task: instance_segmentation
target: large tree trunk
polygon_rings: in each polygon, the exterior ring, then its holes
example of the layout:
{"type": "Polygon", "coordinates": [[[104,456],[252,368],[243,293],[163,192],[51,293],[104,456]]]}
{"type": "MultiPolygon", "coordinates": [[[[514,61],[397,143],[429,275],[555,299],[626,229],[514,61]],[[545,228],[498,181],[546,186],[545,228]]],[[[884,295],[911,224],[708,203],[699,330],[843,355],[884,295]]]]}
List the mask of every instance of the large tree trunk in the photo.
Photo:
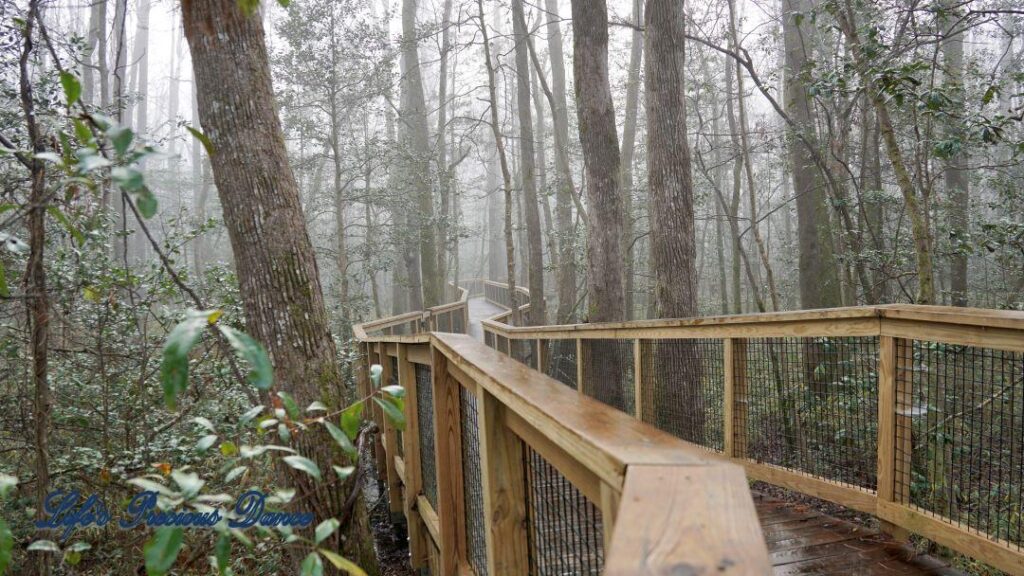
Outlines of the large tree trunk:
{"type": "Polygon", "coordinates": [[[632,35],[623,130],[623,140],[621,144],[621,175],[620,182],[625,217],[623,233],[623,246],[625,257],[624,283],[626,314],[626,319],[633,319],[636,315],[634,296],[635,267],[633,190],[634,186],[633,169],[639,102],[640,70],[644,46],[644,37],[639,25],[643,18],[642,2],[634,0],[633,19],[637,26],[632,35]]]}
{"type": "MultiPolygon", "coordinates": [[[[448,251],[451,223],[449,218],[451,209],[451,171],[449,170],[445,137],[448,121],[448,86],[449,78],[448,65],[449,55],[452,49],[450,29],[451,25],[452,0],[445,0],[443,8],[442,33],[442,43],[439,68],[437,126],[435,145],[437,160],[437,168],[440,202],[440,216],[437,220],[436,229],[437,240],[436,263],[437,277],[440,285],[436,288],[442,296],[446,294],[445,281],[448,277],[448,251]]],[[[456,283],[459,278],[453,278],[456,283]]]]}
{"type": "MultiPolygon", "coordinates": [[[[685,54],[683,0],[647,0],[645,20],[647,61],[645,67],[645,108],[647,116],[648,185],[651,198],[651,252],[655,282],[655,295],[659,317],[679,318],[697,316],[697,283],[691,162],[686,129],[685,54]]],[[[659,354],[676,360],[659,364],[657,372],[659,391],[658,422],[663,428],[691,441],[702,442],[705,416],[700,366],[693,342],[688,339],[659,343],[659,354]],[[687,416],[681,420],[671,416],[682,405],[687,416]]]]}
{"type": "Polygon", "coordinates": [[[517,103],[520,132],[520,175],[522,184],[524,211],[527,233],[528,287],[531,297],[527,323],[531,325],[542,325],[547,323],[547,316],[544,284],[543,233],[541,228],[535,169],[534,134],[530,94],[531,90],[531,76],[527,40],[527,30],[522,0],[512,0],[513,24],[515,39],[515,57],[517,77],[517,103]]]}
{"type": "Polygon", "coordinates": [[[410,231],[418,241],[418,265],[412,265],[408,258],[411,296],[410,306],[415,310],[440,304],[443,296],[439,291],[439,281],[437,269],[432,181],[430,173],[431,156],[422,75],[418,53],[416,22],[417,0],[402,0],[402,29],[401,50],[404,67],[402,78],[403,104],[401,112],[406,144],[403,148],[408,158],[405,185],[414,195],[416,209],[408,212],[410,231]],[[422,292],[421,302],[417,297],[416,291],[422,292]],[[420,280],[420,287],[415,284],[415,280],[420,280]]]}
{"type": "Polygon", "coordinates": [[[579,125],[579,135],[583,152],[588,202],[588,320],[592,322],[621,321],[625,316],[622,237],[624,217],[618,183],[620,164],[618,140],[608,74],[608,26],[606,0],[572,0],[574,46],[574,75],[579,125]]]}
{"type": "Polygon", "coordinates": [[[812,8],[812,0],[782,0],[782,22],[785,59],[784,80],[784,103],[786,112],[797,126],[790,128],[789,152],[797,214],[800,302],[803,309],[835,307],[841,305],[840,283],[832,242],[826,198],[826,184],[807,144],[796,136],[797,129],[810,142],[818,142],[815,133],[816,114],[812,100],[807,90],[808,56],[813,25],[807,15],[812,8]]]}
{"type": "Polygon", "coordinates": [[[564,58],[558,6],[558,0],[546,0],[548,50],[550,57],[552,76],[552,93],[554,104],[552,111],[555,140],[556,205],[555,212],[556,227],[559,237],[559,257],[560,267],[557,272],[557,290],[558,300],[557,323],[569,323],[574,319],[577,295],[576,228],[572,217],[573,193],[572,173],[568,161],[568,113],[564,58]]]}
{"type": "MultiPolygon", "coordinates": [[[[335,410],[349,401],[330,332],[314,252],[306,229],[298,187],[289,164],[282,129],[276,112],[262,24],[258,15],[245,15],[235,0],[182,0],[184,31],[191,49],[201,123],[216,152],[210,158],[234,254],[248,331],[269,350],[278,387],[291,393],[302,406],[321,399],[335,410]]],[[[310,431],[297,439],[301,451],[317,462],[330,479],[318,484],[301,472],[291,471],[289,480],[305,497],[302,504],[322,519],[342,516],[350,487],[334,479],[331,465],[343,460],[332,444],[310,431]]],[[[376,573],[376,558],[368,529],[365,506],[358,504],[353,516],[327,544],[371,571],[376,573]]]]}

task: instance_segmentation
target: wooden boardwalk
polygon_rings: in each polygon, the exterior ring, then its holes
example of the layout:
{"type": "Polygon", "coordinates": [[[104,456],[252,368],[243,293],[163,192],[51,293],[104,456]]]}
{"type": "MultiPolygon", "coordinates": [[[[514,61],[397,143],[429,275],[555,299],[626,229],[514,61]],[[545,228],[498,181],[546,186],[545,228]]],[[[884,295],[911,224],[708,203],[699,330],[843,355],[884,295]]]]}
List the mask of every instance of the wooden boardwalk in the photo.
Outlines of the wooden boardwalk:
{"type": "Polygon", "coordinates": [[[776,575],[849,575],[853,576],[896,575],[930,575],[959,576],[963,573],[928,555],[915,555],[909,547],[898,543],[877,532],[850,522],[833,518],[806,506],[780,501],[755,492],[753,496],[776,575]]]}

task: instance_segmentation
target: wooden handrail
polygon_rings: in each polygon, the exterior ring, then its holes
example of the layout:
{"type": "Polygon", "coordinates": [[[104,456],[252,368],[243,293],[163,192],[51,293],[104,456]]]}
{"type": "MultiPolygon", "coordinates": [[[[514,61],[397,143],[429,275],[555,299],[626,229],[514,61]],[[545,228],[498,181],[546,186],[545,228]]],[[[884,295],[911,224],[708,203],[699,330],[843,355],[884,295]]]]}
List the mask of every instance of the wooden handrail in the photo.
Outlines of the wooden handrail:
{"type": "MultiPolygon", "coordinates": [[[[410,526],[413,560],[426,562],[435,546],[439,554],[428,561],[442,574],[473,573],[468,564],[462,470],[460,388],[475,396],[484,501],[489,573],[518,574],[527,571],[527,487],[523,470],[523,450],[528,447],[547,461],[601,512],[608,574],[668,574],[685,565],[698,573],[769,574],[771,565],[742,468],[723,461],[664,432],[579,393],[463,335],[434,333],[424,342],[391,342],[375,336],[365,340],[367,360],[381,363],[395,357],[400,384],[407,387],[407,428],[403,434],[405,449],[401,461],[390,439],[381,476],[397,478],[417,492],[401,498],[410,526]],[[408,359],[425,345],[431,350],[433,423],[416,418],[417,381],[408,359]],[[433,425],[438,493],[436,509],[421,493],[419,427],[433,425]],[[652,482],[667,483],[664,500],[648,490],[652,482]]],[[[390,424],[375,414],[387,438],[394,438],[390,424]]],[[[368,386],[361,370],[361,386],[368,386]]]]}

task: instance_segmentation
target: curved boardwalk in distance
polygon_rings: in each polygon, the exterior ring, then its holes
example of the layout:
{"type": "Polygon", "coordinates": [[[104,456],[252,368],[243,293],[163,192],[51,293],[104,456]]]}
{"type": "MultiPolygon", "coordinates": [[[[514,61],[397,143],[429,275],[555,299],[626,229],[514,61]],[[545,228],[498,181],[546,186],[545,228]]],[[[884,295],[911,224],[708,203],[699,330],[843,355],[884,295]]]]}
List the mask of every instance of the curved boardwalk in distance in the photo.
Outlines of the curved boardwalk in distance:
{"type": "Polygon", "coordinates": [[[468,300],[469,323],[468,334],[478,340],[483,341],[483,333],[481,321],[506,311],[506,309],[490,303],[482,297],[474,297],[468,300]]]}

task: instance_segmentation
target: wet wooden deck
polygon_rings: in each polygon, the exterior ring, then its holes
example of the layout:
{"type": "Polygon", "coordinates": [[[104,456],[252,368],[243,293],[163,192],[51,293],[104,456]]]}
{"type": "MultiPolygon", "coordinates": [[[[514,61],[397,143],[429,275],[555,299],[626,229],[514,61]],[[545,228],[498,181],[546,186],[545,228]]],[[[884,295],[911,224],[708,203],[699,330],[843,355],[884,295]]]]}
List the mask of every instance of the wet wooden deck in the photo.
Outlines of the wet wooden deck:
{"type": "Polygon", "coordinates": [[[909,547],[896,542],[877,532],[850,522],[833,518],[806,506],[780,501],[755,492],[753,496],[776,575],[928,575],[961,576],[961,572],[950,568],[944,563],[928,555],[915,555],[909,547]]]}

